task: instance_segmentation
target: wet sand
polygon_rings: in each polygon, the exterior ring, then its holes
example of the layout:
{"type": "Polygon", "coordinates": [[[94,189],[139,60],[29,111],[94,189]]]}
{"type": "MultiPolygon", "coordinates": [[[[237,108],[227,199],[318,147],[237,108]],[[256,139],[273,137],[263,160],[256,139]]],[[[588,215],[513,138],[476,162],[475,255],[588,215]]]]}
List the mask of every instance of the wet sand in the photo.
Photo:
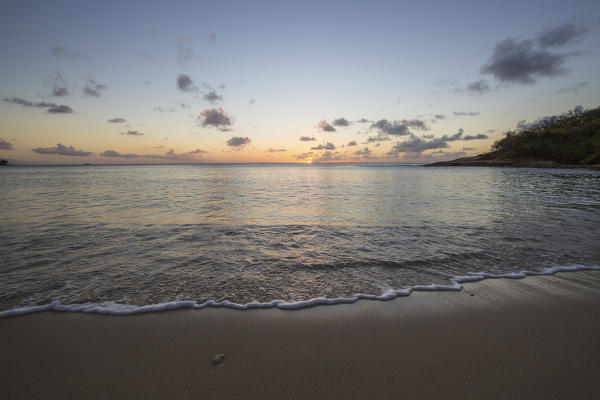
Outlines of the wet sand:
{"type": "Polygon", "coordinates": [[[351,305],[323,306],[294,311],[272,309],[239,311],[228,309],[181,310],[126,316],[47,312],[0,319],[0,397],[4,399],[163,399],[270,399],[434,398],[453,399],[593,399],[600,390],[600,271],[586,271],[514,280],[500,279],[466,284],[462,292],[420,292],[388,302],[360,301],[351,305]],[[211,359],[219,353],[225,353],[225,360],[214,366],[211,359]]]}

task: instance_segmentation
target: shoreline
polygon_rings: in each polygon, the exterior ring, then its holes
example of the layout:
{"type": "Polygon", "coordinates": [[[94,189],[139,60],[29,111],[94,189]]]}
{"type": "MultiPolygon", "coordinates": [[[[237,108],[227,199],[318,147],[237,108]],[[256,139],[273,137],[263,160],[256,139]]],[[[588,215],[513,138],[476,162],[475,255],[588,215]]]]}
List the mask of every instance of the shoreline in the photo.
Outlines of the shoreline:
{"type": "Polygon", "coordinates": [[[273,308],[242,311],[224,308],[187,309],[122,316],[101,315],[89,313],[42,312],[0,319],[0,342],[5,347],[0,385],[3,398],[322,398],[396,398],[400,396],[459,398],[592,398],[600,389],[597,374],[600,368],[600,271],[591,270],[527,277],[523,279],[489,279],[465,284],[462,291],[415,292],[410,296],[390,301],[363,301],[331,307],[310,307],[292,311],[273,308]],[[221,353],[226,355],[222,364],[212,365],[212,358],[221,353]]]}
{"type": "Polygon", "coordinates": [[[600,165],[596,164],[583,165],[577,164],[561,164],[553,161],[543,160],[516,160],[493,158],[489,158],[492,156],[488,153],[484,153],[473,157],[466,157],[448,161],[443,161],[423,165],[427,167],[471,166],[476,167],[504,167],[527,168],[571,169],[581,169],[600,170],[600,165]]]}

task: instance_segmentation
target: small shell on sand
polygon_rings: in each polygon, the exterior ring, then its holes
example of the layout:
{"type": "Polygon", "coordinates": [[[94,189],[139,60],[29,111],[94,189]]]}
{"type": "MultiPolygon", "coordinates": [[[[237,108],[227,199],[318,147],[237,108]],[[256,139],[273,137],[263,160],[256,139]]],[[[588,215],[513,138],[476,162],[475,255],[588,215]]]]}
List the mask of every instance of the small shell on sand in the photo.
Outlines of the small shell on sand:
{"type": "Polygon", "coordinates": [[[217,354],[213,359],[213,364],[218,364],[222,362],[225,357],[225,355],[223,354],[217,354]]]}

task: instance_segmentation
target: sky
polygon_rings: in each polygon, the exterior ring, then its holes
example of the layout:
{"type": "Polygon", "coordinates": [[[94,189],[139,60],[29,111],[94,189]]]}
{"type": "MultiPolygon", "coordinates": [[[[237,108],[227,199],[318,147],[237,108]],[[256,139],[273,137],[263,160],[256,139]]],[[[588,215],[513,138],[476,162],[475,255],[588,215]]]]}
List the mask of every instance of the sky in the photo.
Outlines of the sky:
{"type": "Polygon", "coordinates": [[[0,2],[0,156],[16,164],[238,162],[367,162],[422,163],[475,155],[489,150],[491,145],[520,122],[569,111],[578,106],[593,108],[600,106],[600,83],[596,80],[600,66],[600,1],[379,1],[359,2],[337,1],[209,1],[79,1],[4,1],[0,2]]]}

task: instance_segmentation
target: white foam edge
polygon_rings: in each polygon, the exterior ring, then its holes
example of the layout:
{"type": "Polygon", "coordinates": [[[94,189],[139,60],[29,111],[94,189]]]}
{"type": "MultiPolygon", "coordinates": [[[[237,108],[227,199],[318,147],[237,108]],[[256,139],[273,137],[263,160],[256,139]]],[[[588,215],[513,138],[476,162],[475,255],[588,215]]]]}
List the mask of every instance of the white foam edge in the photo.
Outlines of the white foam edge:
{"type": "Polygon", "coordinates": [[[385,290],[381,295],[358,294],[353,297],[331,298],[316,298],[308,300],[295,302],[287,302],[280,300],[262,303],[255,302],[244,304],[239,304],[226,301],[217,302],[213,300],[209,300],[203,303],[198,303],[194,301],[177,301],[139,306],[133,305],[121,304],[110,301],[98,303],[62,304],[57,300],[45,305],[23,307],[0,312],[0,318],[15,316],[37,312],[46,311],[77,312],[95,313],[113,315],[126,315],[150,312],[156,312],[183,308],[200,309],[207,307],[222,307],[242,310],[264,308],[298,309],[320,305],[351,304],[364,299],[386,301],[401,297],[409,296],[413,291],[461,291],[464,283],[481,281],[487,279],[522,279],[528,276],[551,275],[560,272],[571,272],[585,270],[600,270],[600,267],[592,266],[571,265],[573,266],[549,267],[536,271],[523,271],[502,274],[476,273],[469,273],[465,276],[459,276],[451,279],[451,285],[418,285],[406,288],[385,290]]]}

